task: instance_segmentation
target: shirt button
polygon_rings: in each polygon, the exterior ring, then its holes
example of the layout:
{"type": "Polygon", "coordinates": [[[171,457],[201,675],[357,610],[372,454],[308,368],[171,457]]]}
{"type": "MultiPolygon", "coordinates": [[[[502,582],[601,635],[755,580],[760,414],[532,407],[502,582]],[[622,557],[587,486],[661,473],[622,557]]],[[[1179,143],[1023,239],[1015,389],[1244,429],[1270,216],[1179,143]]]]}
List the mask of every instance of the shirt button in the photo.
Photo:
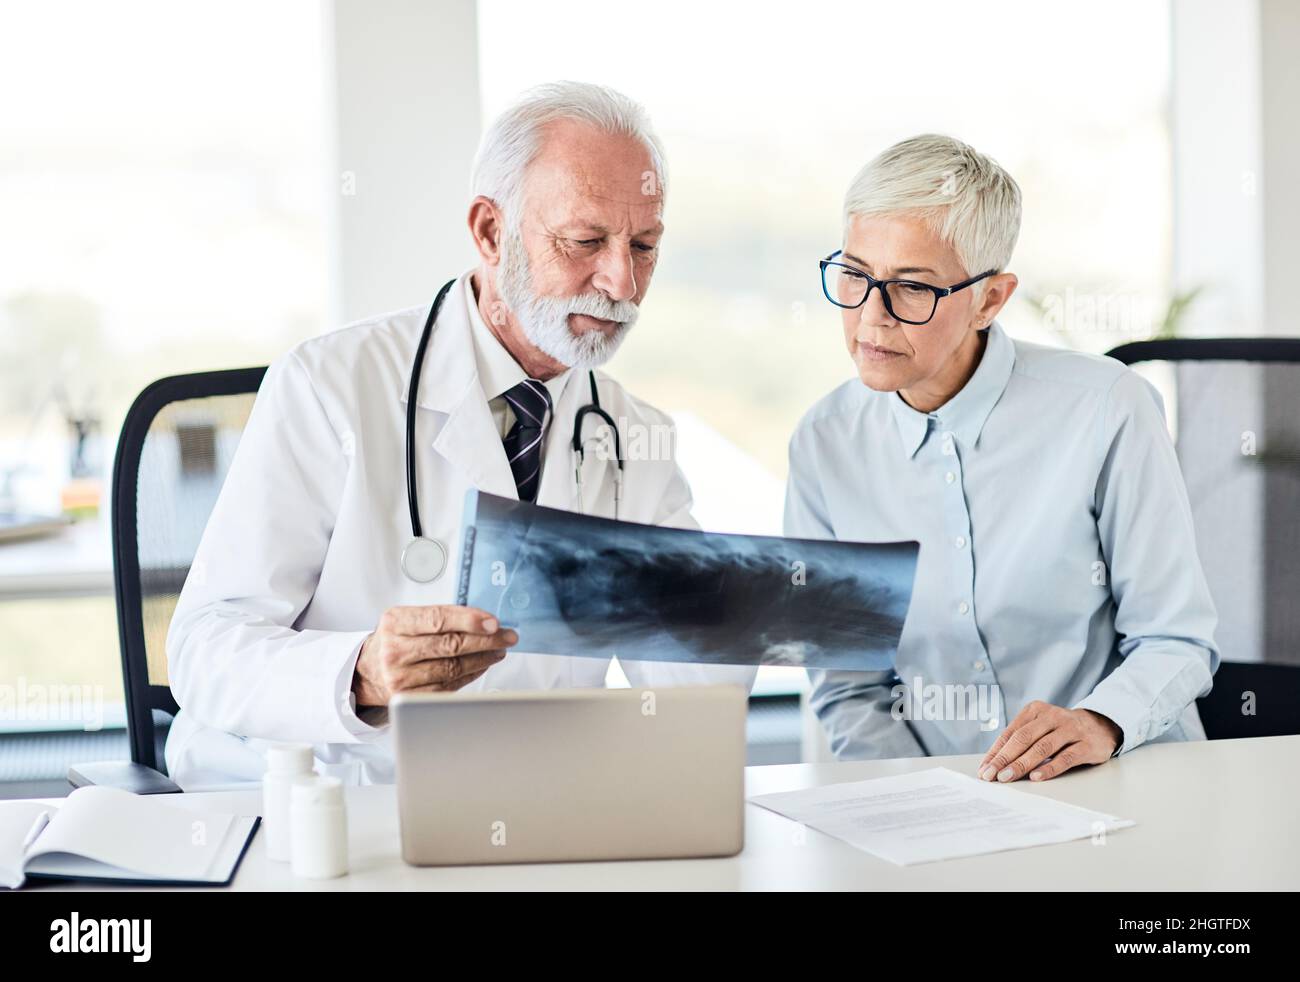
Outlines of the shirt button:
{"type": "Polygon", "coordinates": [[[964,615],[968,613],[970,609],[969,604],[963,600],[958,606],[958,610],[960,614],[964,615]]]}
{"type": "Polygon", "coordinates": [[[942,439],[942,454],[951,456],[955,454],[955,450],[952,433],[944,433],[942,439]]]}
{"type": "Polygon", "coordinates": [[[972,668],[977,672],[980,672],[984,670],[985,666],[985,662],[982,660],[977,660],[972,664],[972,668]]]}
{"type": "Polygon", "coordinates": [[[954,540],[954,544],[956,548],[960,549],[964,547],[966,543],[965,536],[959,536],[954,540]]]}
{"type": "Polygon", "coordinates": [[[946,483],[951,484],[955,481],[955,476],[954,472],[950,471],[945,474],[945,479],[946,483]]]}

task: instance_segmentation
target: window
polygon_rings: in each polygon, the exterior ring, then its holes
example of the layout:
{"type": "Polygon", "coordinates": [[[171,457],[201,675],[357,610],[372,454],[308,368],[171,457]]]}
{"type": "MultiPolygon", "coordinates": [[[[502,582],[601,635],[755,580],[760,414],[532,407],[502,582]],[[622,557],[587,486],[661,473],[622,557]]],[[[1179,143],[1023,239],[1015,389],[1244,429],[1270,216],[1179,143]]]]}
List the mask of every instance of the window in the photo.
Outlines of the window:
{"type": "Polygon", "coordinates": [[[994,18],[982,6],[929,2],[889,5],[700,4],[656,9],[591,1],[569,4],[560,30],[552,7],[505,0],[480,0],[480,58],[485,117],[498,112],[526,86],[564,76],[609,84],[646,104],[667,148],[669,175],[662,259],[641,320],[611,368],[637,394],[678,417],[685,466],[705,526],[778,531],[787,439],[804,410],[852,373],[833,310],[820,295],[817,261],[839,245],[841,199],[853,175],[874,154],[905,136],[936,131],[958,136],[1002,162],[1024,191],[1024,223],[1013,265],[1022,285],[1000,321],[1016,336],[1100,352],[1156,328],[1167,302],[1170,226],[1167,100],[1169,12],[1163,4],[1101,2],[1082,16],[1072,9],[1028,2],[1003,5],[994,18]],[[739,481],[759,503],[738,515],[733,487],[739,481]]]}
{"type": "Polygon", "coordinates": [[[178,5],[159,2],[27,4],[10,8],[0,40],[0,87],[12,97],[0,101],[0,457],[0,512],[58,515],[66,504],[87,513],[75,528],[42,538],[0,542],[0,682],[13,689],[0,729],[75,726],[61,707],[31,697],[32,686],[90,688],[105,725],[121,722],[121,679],[103,495],[115,438],[130,400],[152,379],[178,372],[261,364],[302,338],[321,332],[326,301],[320,8],[307,0],[269,5],[244,1],[217,5],[178,5]],[[84,431],[81,459],[74,464],[74,423],[84,431]]]}
{"type": "MultiPolygon", "coordinates": [[[[500,111],[525,87],[561,76],[608,84],[645,103],[668,152],[668,184],[663,252],[643,317],[610,368],[636,394],[672,414],[677,422],[679,459],[695,493],[695,516],[707,530],[780,534],[788,438],[804,410],[852,374],[835,311],[821,297],[816,261],[839,246],[841,199],[854,173],[876,153],[906,136],[938,130],[959,137],[999,160],[1023,187],[1025,216],[1013,265],[1021,289],[1000,319],[1013,335],[1098,352],[1155,329],[1167,300],[1170,188],[1166,112],[1169,13],[1165,6],[1101,2],[1081,18],[1075,10],[1023,1],[1000,7],[996,18],[977,5],[929,2],[887,5],[698,4],[657,9],[587,0],[567,5],[560,30],[553,6],[501,0],[479,0],[480,70],[486,119],[500,111]]],[[[762,669],[755,692],[804,687],[801,670],[762,669]]]]}
{"type": "MultiPolygon", "coordinates": [[[[480,74],[485,115],[496,113],[529,84],[563,76],[613,84],[648,105],[669,151],[668,233],[646,315],[611,368],[636,394],[675,414],[700,522],[713,529],[779,533],[787,438],[804,410],[851,373],[834,312],[819,295],[816,260],[839,244],[841,197],[852,175],[874,153],[903,136],[934,130],[953,133],[995,156],[1016,176],[1025,192],[1025,221],[1014,265],[1023,285],[1002,320],[1014,335],[1100,351],[1159,326],[1169,299],[1168,6],[1102,1],[1086,15],[1020,0],[992,16],[958,2],[831,7],[769,3],[672,5],[661,9],[575,0],[559,15],[545,4],[482,0],[479,9],[480,74]]],[[[55,515],[69,507],[91,513],[69,534],[0,545],[0,682],[101,686],[107,703],[121,698],[103,487],[124,410],[143,385],[163,374],[261,363],[327,327],[326,195],[337,191],[325,170],[321,7],[309,1],[188,6],[134,0],[109,7],[85,1],[14,8],[0,37],[0,86],[21,96],[0,103],[0,511],[55,515]]]]}

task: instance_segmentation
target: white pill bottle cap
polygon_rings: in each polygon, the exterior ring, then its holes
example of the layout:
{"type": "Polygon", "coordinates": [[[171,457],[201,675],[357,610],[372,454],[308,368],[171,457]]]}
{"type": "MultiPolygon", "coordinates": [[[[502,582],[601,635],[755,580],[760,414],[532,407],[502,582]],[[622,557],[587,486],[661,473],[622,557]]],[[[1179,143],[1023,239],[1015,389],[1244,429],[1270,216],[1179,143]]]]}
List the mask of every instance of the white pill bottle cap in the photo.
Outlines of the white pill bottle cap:
{"type": "Polygon", "coordinates": [[[342,781],[336,777],[318,776],[297,781],[292,786],[292,807],[299,808],[341,807],[344,801],[342,781]]]}
{"type": "Polygon", "coordinates": [[[267,772],[275,774],[306,774],[312,771],[314,760],[312,746],[304,743],[283,743],[271,745],[267,750],[267,772]]]}

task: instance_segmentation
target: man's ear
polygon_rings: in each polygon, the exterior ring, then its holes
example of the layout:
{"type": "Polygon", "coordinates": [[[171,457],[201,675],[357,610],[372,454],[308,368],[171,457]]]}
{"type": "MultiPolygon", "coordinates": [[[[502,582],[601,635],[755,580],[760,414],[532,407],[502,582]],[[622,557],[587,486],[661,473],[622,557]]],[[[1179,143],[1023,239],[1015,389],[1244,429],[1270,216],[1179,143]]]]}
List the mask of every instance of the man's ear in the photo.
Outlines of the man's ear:
{"type": "Polygon", "coordinates": [[[468,225],[476,248],[483,264],[488,267],[495,267],[500,261],[502,235],[504,230],[504,225],[501,213],[494,202],[489,198],[480,195],[474,198],[470,205],[468,215],[468,225]]]}
{"type": "Polygon", "coordinates": [[[1001,273],[987,279],[973,322],[981,328],[986,326],[995,318],[1011,297],[1018,285],[1018,276],[1010,273],[1001,273]]]}

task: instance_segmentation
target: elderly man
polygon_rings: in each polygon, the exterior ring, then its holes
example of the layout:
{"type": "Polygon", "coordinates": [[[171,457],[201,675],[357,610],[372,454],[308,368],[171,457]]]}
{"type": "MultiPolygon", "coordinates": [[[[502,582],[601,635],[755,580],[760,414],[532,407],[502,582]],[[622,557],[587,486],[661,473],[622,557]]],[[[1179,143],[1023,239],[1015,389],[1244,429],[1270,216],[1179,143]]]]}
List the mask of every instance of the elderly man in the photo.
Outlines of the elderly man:
{"type": "Polygon", "coordinates": [[[912,602],[892,673],[814,672],[812,701],[838,757],[879,757],[983,753],[979,774],[986,780],[1048,779],[1079,765],[1100,763],[1149,741],[1204,738],[1194,700],[1209,691],[1219,656],[1212,638],[1216,617],[1195,550],[1189,505],[1156,390],[1117,361],[1012,340],[994,319],[1018,285],[1008,268],[1022,214],[1019,187],[994,161],[952,138],[922,135],[886,150],[858,174],[845,197],[843,248],[821,262],[825,297],[836,306],[858,378],[833,391],[806,414],[791,441],[785,532],[789,535],[857,540],[918,540],[921,546],[912,602]]]}
{"type": "MultiPolygon", "coordinates": [[[[580,486],[569,449],[579,408],[595,400],[619,424],[625,448],[638,429],[671,433],[669,419],[593,369],[611,357],[636,320],[656,266],[663,229],[664,170],[661,149],[640,107],[615,91],[563,82],[536,89],[488,127],[475,162],[467,226],[479,256],[478,266],[447,285],[435,320],[422,309],[381,316],[301,344],[271,365],[175,611],[167,642],[170,682],[181,708],[165,748],[169,772],[185,789],[261,779],[267,740],[312,743],[320,772],[363,783],[392,781],[393,763],[385,707],[395,693],[600,686],[610,665],[604,660],[510,650],[528,643],[484,611],[457,606],[448,557],[458,554],[463,498],[471,488],[573,510],[651,524],[692,526],[690,491],[672,456],[672,440],[643,441],[664,459],[627,457],[622,475],[607,453],[587,453],[580,486]],[[407,426],[412,425],[413,489],[406,480],[407,426]],[[429,336],[423,361],[415,359],[423,331],[429,336]]],[[[753,681],[753,669],[626,663],[623,667],[634,685],[753,681]]],[[[608,448],[592,415],[579,439],[608,448]]]]}

